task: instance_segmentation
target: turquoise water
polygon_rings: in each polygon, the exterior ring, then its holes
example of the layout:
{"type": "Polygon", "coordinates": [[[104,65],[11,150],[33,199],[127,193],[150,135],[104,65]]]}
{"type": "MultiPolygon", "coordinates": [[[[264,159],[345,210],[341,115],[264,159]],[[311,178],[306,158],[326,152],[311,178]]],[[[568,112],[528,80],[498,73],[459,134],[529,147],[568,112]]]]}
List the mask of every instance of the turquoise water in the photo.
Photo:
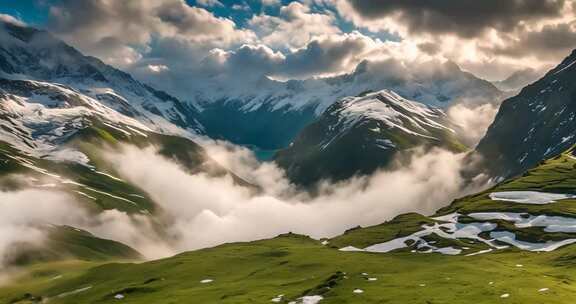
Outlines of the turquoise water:
{"type": "Polygon", "coordinates": [[[251,150],[253,151],[257,159],[261,161],[267,161],[272,160],[273,157],[277,150],[263,150],[253,147],[251,150]]]}
{"type": "Polygon", "coordinates": [[[267,150],[251,145],[245,145],[245,147],[251,150],[259,161],[271,161],[274,155],[278,150],[278,149],[267,150]]]}

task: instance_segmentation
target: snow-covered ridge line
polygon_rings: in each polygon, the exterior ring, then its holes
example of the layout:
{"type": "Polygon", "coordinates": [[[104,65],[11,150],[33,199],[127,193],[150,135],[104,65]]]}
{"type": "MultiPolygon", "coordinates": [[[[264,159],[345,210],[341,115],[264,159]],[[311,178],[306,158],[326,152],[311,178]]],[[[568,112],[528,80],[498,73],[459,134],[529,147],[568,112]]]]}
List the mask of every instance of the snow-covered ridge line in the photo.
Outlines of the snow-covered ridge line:
{"type": "MultiPolygon", "coordinates": [[[[337,132],[321,143],[321,149],[324,149],[357,125],[366,121],[377,121],[381,127],[389,129],[397,129],[407,134],[431,140],[439,140],[430,134],[431,129],[456,133],[454,130],[438,122],[440,119],[446,119],[447,115],[442,110],[413,101],[405,99],[398,94],[388,89],[370,93],[357,97],[347,97],[334,104],[326,113],[336,116],[338,120],[336,124],[332,129],[337,132]]],[[[384,147],[393,147],[395,143],[391,142],[384,147]]],[[[373,132],[381,132],[379,128],[378,129],[373,132]]]]}
{"type": "Polygon", "coordinates": [[[94,119],[125,133],[133,134],[122,129],[122,125],[138,135],[153,131],[141,122],[131,117],[124,115],[92,98],[65,86],[39,81],[18,81],[0,80],[0,114],[3,119],[0,120],[0,140],[29,155],[57,160],[75,160],[80,163],[86,163],[87,158],[78,152],[59,148],[59,145],[76,132],[91,124],[90,120],[94,119]]]}
{"type": "Polygon", "coordinates": [[[273,111],[299,111],[309,107],[313,107],[316,117],[320,115],[337,100],[350,96],[355,96],[364,92],[387,88],[398,93],[402,96],[429,105],[441,108],[447,108],[462,99],[484,97],[491,99],[497,99],[503,93],[490,83],[461,70],[456,64],[433,61],[416,66],[409,64],[395,61],[381,62],[364,61],[357,66],[356,70],[348,74],[332,77],[301,80],[292,80],[285,82],[278,81],[268,78],[251,79],[248,75],[242,82],[224,77],[204,80],[200,88],[196,88],[198,101],[201,105],[210,107],[215,104],[236,104],[239,111],[246,112],[256,111],[263,107],[268,107],[273,111]]]}
{"type": "Polygon", "coordinates": [[[0,91],[23,97],[33,97],[26,92],[27,89],[38,90],[41,96],[32,98],[38,103],[51,107],[55,106],[61,109],[63,105],[54,98],[48,98],[44,95],[59,96],[63,101],[73,105],[78,101],[99,114],[107,116],[109,122],[117,122],[119,113],[122,117],[120,122],[140,130],[190,137],[202,133],[203,128],[196,118],[197,110],[192,104],[185,103],[166,93],[155,89],[134,79],[131,75],[107,65],[98,59],[83,54],[47,32],[26,26],[7,23],[0,21],[0,33],[3,37],[3,44],[0,50],[0,91]],[[44,91],[52,91],[57,93],[44,94],[44,91]],[[19,90],[25,92],[14,92],[19,90]]]}

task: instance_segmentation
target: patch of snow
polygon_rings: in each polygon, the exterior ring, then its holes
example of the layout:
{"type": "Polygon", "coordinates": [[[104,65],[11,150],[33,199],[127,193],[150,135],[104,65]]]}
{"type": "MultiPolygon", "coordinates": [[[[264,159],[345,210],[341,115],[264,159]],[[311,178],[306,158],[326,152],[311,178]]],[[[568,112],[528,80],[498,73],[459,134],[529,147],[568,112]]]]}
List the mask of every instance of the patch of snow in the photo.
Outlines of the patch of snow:
{"type": "Polygon", "coordinates": [[[348,247],[340,248],[339,251],[350,252],[358,252],[365,251],[365,250],[357,248],[353,246],[346,246],[348,247]]]}
{"type": "Polygon", "coordinates": [[[461,253],[461,251],[462,250],[451,247],[443,247],[445,248],[440,248],[435,250],[434,252],[437,252],[446,255],[457,255],[461,253]]]}
{"type": "Polygon", "coordinates": [[[533,191],[508,191],[506,192],[498,192],[490,193],[489,197],[493,200],[498,201],[505,201],[518,203],[525,204],[547,204],[556,202],[558,200],[576,198],[576,195],[568,194],[549,193],[533,191]]]}
{"type": "Polygon", "coordinates": [[[355,289],[354,288],[353,293],[357,294],[361,294],[364,293],[364,290],[360,289],[355,289]]]}
{"type": "Polygon", "coordinates": [[[79,191],[73,191],[76,193],[83,196],[95,201],[97,200],[97,198],[89,195],[83,192],[79,191]]]}
{"type": "Polygon", "coordinates": [[[552,75],[554,75],[558,74],[569,68],[575,64],[576,62],[576,60],[575,60],[571,62],[566,64],[566,65],[559,70],[552,75]]]}
{"type": "Polygon", "coordinates": [[[502,220],[515,223],[515,226],[519,228],[536,227],[544,227],[545,232],[561,232],[572,233],[576,232],[576,218],[557,216],[540,215],[536,216],[524,213],[509,213],[488,212],[484,213],[474,213],[467,215],[475,219],[482,220],[502,220]]]}
{"type": "Polygon", "coordinates": [[[488,248],[490,249],[482,250],[472,253],[465,255],[468,256],[474,256],[483,254],[488,253],[494,250],[492,248],[488,248]]]}
{"type": "Polygon", "coordinates": [[[62,162],[69,162],[76,163],[87,166],[90,160],[85,154],[79,151],[70,149],[61,149],[50,152],[45,158],[50,160],[62,162]]]}
{"type": "Polygon", "coordinates": [[[86,189],[93,192],[108,196],[112,198],[116,199],[129,203],[134,206],[138,206],[138,204],[132,201],[122,197],[118,196],[102,191],[83,185],[85,189],[86,189]]]}
{"type": "Polygon", "coordinates": [[[88,290],[92,288],[94,286],[89,286],[85,287],[77,289],[67,292],[62,293],[56,296],[59,298],[63,298],[68,296],[77,294],[88,290]]]}
{"type": "Polygon", "coordinates": [[[104,173],[106,172],[94,171],[96,173],[100,175],[102,175],[110,178],[114,180],[123,182],[125,181],[121,179],[110,174],[104,173]]]}
{"type": "Polygon", "coordinates": [[[533,243],[522,241],[516,240],[516,236],[514,233],[506,231],[499,231],[495,232],[491,232],[490,236],[497,240],[514,246],[520,249],[525,250],[537,252],[548,252],[553,251],[561,247],[574,243],[576,243],[576,239],[567,239],[560,241],[551,241],[544,243],[533,243]]]}
{"type": "Polygon", "coordinates": [[[206,284],[211,283],[215,280],[211,279],[204,279],[199,282],[202,284],[206,284]]]}
{"type": "Polygon", "coordinates": [[[289,304],[316,304],[323,300],[323,297],[319,295],[315,295],[313,296],[305,296],[301,298],[300,298],[296,301],[289,302],[289,304]]]}

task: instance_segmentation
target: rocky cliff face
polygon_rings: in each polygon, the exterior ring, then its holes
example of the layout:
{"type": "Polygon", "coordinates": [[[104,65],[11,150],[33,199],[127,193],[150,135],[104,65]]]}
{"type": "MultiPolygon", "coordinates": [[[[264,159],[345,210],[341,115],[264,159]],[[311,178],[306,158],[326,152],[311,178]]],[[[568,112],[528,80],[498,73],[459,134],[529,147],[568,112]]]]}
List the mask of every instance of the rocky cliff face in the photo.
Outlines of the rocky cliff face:
{"type": "Polygon", "coordinates": [[[576,50],[555,68],[547,73],[543,78],[524,88],[518,95],[503,102],[495,120],[477,147],[477,151],[485,157],[487,166],[492,176],[507,177],[519,174],[535,166],[540,162],[566,150],[576,143],[576,50]]]}

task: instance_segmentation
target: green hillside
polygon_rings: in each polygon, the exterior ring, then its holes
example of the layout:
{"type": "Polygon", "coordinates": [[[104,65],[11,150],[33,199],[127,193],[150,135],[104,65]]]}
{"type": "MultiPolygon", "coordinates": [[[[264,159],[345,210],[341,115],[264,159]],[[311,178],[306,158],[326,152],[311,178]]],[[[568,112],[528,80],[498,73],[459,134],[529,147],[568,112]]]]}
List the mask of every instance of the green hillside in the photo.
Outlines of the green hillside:
{"type": "Polygon", "coordinates": [[[10,264],[15,266],[52,261],[74,260],[89,261],[136,260],[142,259],[142,256],[135,250],[121,243],[96,237],[88,232],[76,228],[65,226],[48,226],[43,229],[48,233],[43,245],[36,244],[22,243],[12,249],[13,254],[7,257],[10,264]]]}
{"type": "Polygon", "coordinates": [[[539,204],[511,202],[489,197],[505,191],[544,191],[567,195],[576,187],[576,160],[570,151],[544,163],[517,179],[502,183],[484,192],[459,199],[430,218],[409,213],[377,226],[353,229],[341,236],[328,240],[314,240],[304,236],[288,234],[256,242],[227,244],[213,248],[184,253],[171,258],[143,263],[107,264],[96,266],[82,262],[49,263],[32,266],[14,282],[0,289],[0,300],[10,303],[33,303],[48,299],[50,303],[101,303],[120,300],[124,303],[273,303],[304,303],[302,297],[322,297],[321,303],[500,303],[569,303],[576,291],[575,246],[566,245],[552,251],[521,249],[498,237],[502,233],[512,233],[521,244],[549,244],[576,238],[576,233],[549,231],[535,221],[523,226],[508,219],[479,220],[479,213],[522,214],[517,220],[538,216],[560,217],[569,223],[576,221],[575,198],[565,198],[539,204]],[[438,228],[436,233],[421,236],[421,241],[405,241],[403,246],[389,252],[370,252],[370,246],[413,235],[431,227],[438,228]],[[468,225],[491,228],[478,234],[460,233],[468,225]],[[458,254],[440,254],[448,247],[459,250],[458,254]],[[363,251],[341,251],[349,245],[363,251]],[[54,275],[63,275],[59,280],[50,280],[54,275]],[[486,240],[493,241],[494,248],[487,244],[486,240]],[[456,222],[449,221],[457,214],[456,222]]]}
{"type": "MultiPolygon", "coordinates": [[[[122,143],[142,147],[155,146],[160,154],[175,161],[191,173],[203,172],[215,176],[230,174],[238,184],[255,189],[252,185],[231,173],[210,158],[201,146],[186,138],[158,134],[136,130],[121,125],[113,127],[94,120],[86,127],[78,131],[61,143],[61,147],[81,152],[89,158],[87,165],[74,162],[58,161],[26,153],[0,140],[0,191],[14,191],[24,189],[36,189],[60,191],[68,194],[85,207],[89,213],[97,214],[105,210],[116,210],[130,214],[140,214],[151,217],[160,230],[160,219],[154,216],[159,212],[159,207],[145,191],[128,181],[121,178],[114,166],[102,155],[102,151],[120,149],[122,143]]],[[[50,261],[74,258],[75,259],[97,261],[140,258],[139,254],[132,249],[122,244],[85,235],[72,229],[51,228],[47,241],[39,246],[31,246],[25,243],[18,247],[18,254],[8,259],[9,263],[20,265],[43,261],[50,261]]]]}

